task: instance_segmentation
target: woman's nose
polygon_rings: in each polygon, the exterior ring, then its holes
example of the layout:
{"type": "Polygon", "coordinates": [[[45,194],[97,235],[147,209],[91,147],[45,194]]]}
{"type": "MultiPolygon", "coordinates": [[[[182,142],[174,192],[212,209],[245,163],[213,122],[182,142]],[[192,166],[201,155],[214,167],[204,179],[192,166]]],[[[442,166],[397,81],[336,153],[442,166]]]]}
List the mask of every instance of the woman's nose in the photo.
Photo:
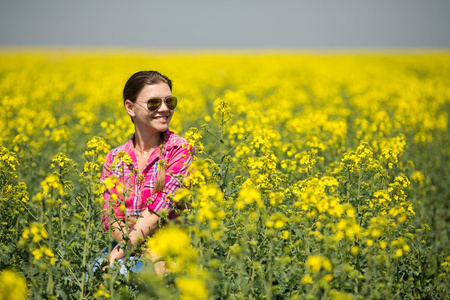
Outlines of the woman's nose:
{"type": "Polygon", "coordinates": [[[161,105],[158,110],[159,111],[169,111],[169,109],[166,104],[165,101],[162,101],[161,105]]]}

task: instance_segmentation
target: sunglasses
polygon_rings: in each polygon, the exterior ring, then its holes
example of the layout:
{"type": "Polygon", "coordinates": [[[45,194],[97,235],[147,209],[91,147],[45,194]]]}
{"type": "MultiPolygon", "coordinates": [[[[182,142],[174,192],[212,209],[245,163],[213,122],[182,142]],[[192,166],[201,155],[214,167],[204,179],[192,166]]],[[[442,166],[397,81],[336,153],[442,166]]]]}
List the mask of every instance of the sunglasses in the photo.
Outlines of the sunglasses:
{"type": "Polygon", "coordinates": [[[163,101],[170,110],[174,110],[176,108],[177,104],[177,97],[169,96],[162,99],[158,97],[151,98],[146,102],[142,102],[147,104],[147,109],[150,111],[154,111],[158,110],[161,106],[163,101]]]}

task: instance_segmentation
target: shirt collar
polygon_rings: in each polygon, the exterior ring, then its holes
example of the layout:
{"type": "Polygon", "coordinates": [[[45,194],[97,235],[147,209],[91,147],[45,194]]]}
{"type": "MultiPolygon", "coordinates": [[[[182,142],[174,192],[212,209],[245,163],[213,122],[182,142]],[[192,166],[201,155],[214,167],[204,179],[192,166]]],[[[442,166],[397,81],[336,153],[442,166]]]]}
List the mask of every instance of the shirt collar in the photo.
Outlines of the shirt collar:
{"type": "MultiPolygon", "coordinates": [[[[174,132],[167,130],[166,145],[166,151],[170,149],[176,145],[176,144],[174,141],[174,132]]],[[[127,143],[126,142],[125,149],[123,149],[131,155],[133,152],[133,157],[134,155],[134,149],[133,151],[134,146],[133,142],[135,134],[133,134],[127,143]]],[[[158,155],[159,153],[159,147],[158,149],[158,155]]]]}

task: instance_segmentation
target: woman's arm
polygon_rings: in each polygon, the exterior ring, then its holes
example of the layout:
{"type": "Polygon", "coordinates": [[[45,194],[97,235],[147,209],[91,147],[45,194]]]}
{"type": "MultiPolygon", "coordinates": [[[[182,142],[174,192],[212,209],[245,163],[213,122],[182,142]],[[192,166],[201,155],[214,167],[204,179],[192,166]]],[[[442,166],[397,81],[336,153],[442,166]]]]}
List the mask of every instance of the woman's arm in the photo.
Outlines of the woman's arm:
{"type": "Polygon", "coordinates": [[[122,242],[123,240],[123,233],[125,226],[124,228],[124,223],[120,221],[114,221],[116,222],[111,222],[110,226],[112,227],[111,236],[113,238],[118,242],[122,242]]]}
{"type": "MultiPolygon", "coordinates": [[[[158,228],[158,222],[159,216],[152,212],[147,208],[141,215],[141,216],[130,230],[129,235],[129,240],[127,246],[129,250],[133,249],[140,244],[158,228]]],[[[122,258],[125,256],[125,252],[119,247],[120,243],[110,252],[109,258],[110,266],[114,263],[114,260],[122,258]]],[[[120,241],[123,241],[122,233],[120,229],[118,229],[118,223],[113,223],[115,228],[112,233],[113,237],[120,241]]]]}

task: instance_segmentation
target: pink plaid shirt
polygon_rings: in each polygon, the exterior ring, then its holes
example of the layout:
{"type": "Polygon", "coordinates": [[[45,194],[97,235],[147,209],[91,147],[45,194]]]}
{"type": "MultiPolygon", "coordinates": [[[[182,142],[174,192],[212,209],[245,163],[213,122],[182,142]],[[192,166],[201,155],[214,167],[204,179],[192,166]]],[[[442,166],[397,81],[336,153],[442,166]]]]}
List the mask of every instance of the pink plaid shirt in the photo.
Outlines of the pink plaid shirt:
{"type": "Polygon", "coordinates": [[[195,148],[189,145],[184,138],[180,137],[171,131],[167,131],[166,151],[161,155],[158,147],[151,154],[143,170],[141,180],[139,180],[137,160],[134,152],[133,141],[134,136],[125,144],[118,147],[109,152],[106,156],[100,181],[105,182],[106,178],[113,176],[123,185],[123,189],[118,188],[119,184],[110,185],[104,192],[104,212],[102,217],[106,230],[109,226],[108,217],[112,206],[114,216],[119,220],[125,221],[125,213],[120,209],[120,205],[124,204],[126,214],[135,218],[147,208],[158,214],[161,210],[165,209],[169,211],[171,217],[175,217],[171,212],[171,201],[167,196],[173,194],[181,185],[182,181],[188,174],[188,168],[192,161],[195,154],[195,148]],[[153,193],[153,188],[156,180],[159,161],[164,159],[167,166],[164,191],[153,193]],[[128,164],[121,159],[118,155],[121,151],[128,154],[133,164],[128,164]],[[110,197],[117,194],[117,199],[110,197]],[[122,189],[126,193],[121,193],[122,189]]]}

